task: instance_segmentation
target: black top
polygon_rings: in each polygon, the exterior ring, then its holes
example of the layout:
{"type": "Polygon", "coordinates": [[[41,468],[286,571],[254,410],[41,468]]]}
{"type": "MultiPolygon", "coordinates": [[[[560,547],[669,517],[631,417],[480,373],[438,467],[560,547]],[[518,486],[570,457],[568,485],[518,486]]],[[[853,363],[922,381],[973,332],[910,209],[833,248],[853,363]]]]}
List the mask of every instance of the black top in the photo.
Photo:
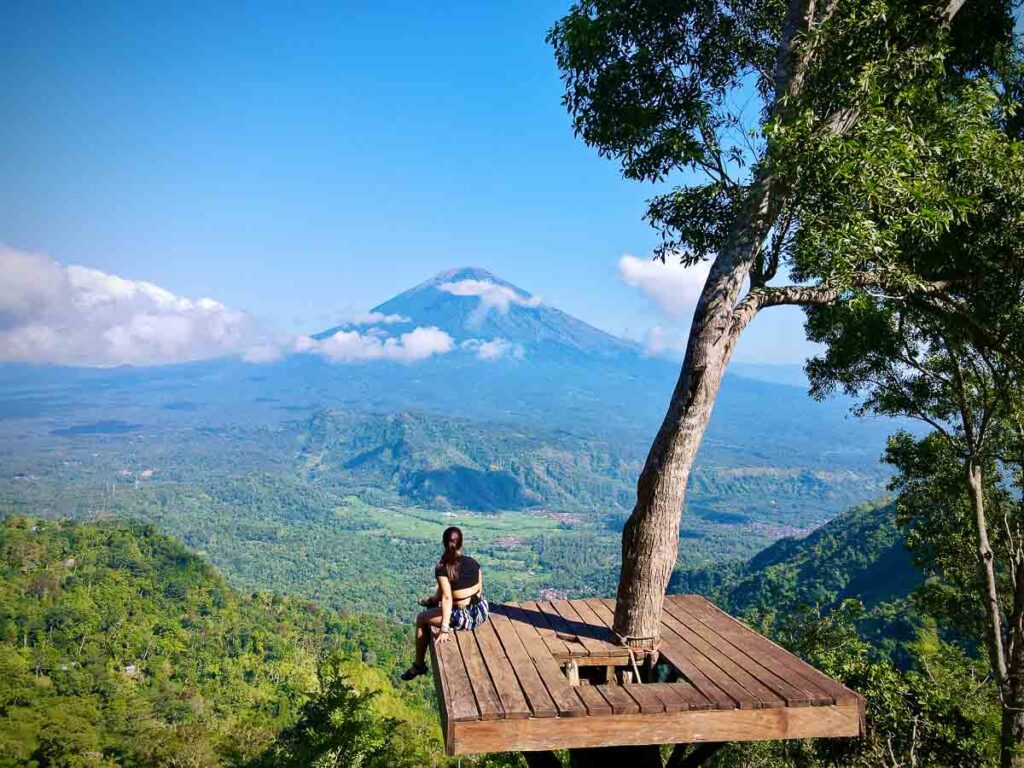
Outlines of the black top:
{"type": "MultiPolygon", "coordinates": [[[[450,584],[453,592],[475,586],[479,580],[480,569],[480,565],[474,558],[464,555],[459,558],[460,567],[458,578],[450,584]]],[[[446,568],[444,562],[439,562],[435,569],[435,577],[447,576],[446,568]]]]}

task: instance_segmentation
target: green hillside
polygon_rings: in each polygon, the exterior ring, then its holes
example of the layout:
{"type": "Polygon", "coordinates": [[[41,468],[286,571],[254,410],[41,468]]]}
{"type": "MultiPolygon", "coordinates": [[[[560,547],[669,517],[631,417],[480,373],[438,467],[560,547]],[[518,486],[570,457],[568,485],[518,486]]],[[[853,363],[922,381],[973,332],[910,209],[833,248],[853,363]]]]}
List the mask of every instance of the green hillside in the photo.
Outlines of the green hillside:
{"type": "Polygon", "coordinates": [[[380,717],[398,718],[389,728],[405,737],[402,745],[384,749],[388,757],[365,765],[419,765],[439,759],[436,722],[426,709],[426,682],[397,694],[389,681],[407,654],[405,628],[367,618],[332,615],[307,602],[263,594],[244,596],[232,591],[204,560],[147,525],[107,522],[84,524],[35,520],[15,515],[0,522],[0,766],[191,766],[246,765],[268,751],[282,761],[278,733],[289,728],[293,742],[318,706],[326,687],[353,706],[353,729],[372,729],[380,717]],[[379,691],[364,702],[359,691],[379,691]]]}
{"type": "Polygon", "coordinates": [[[897,525],[893,504],[866,504],[852,508],[804,538],[783,538],[748,561],[705,566],[680,571],[675,574],[669,588],[671,592],[694,592],[703,594],[734,613],[768,619],[774,616],[783,616],[806,607],[830,612],[848,598],[858,599],[867,610],[864,629],[877,639],[908,640],[914,636],[908,596],[923,580],[905,547],[903,534],[897,525]]]}
{"type": "Polygon", "coordinates": [[[578,438],[564,433],[529,430],[420,413],[404,412],[387,416],[331,410],[317,412],[302,428],[302,457],[312,477],[357,487],[392,488],[407,499],[439,508],[459,508],[480,511],[514,510],[542,506],[571,511],[624,507],[631,493],[630,479],[639,471],[638,461],[603,440],[578,438]]]}

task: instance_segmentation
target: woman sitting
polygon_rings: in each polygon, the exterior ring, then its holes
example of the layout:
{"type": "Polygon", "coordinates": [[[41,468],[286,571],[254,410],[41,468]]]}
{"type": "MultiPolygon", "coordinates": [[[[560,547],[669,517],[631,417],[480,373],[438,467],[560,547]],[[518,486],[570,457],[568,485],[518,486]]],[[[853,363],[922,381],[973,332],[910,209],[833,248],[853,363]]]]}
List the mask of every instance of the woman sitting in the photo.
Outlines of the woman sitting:
{"type": "Polygon", "coordinates": [[[475,558],[463,555],[463,533],[458,527],[450,527],[443,532],[443,553],[435,569],[437,588],[433,595],[418,602],[427,609],[419,614],[416,620],[415,641],[416,654],[414,663],[400,678],[407,681],[426,673],[425,657],[432,628],[438,627],[438,642],[449,642],[452,630],[472,630],[487,620],[489,607],[483,595],[482,570],[475,558]]]}

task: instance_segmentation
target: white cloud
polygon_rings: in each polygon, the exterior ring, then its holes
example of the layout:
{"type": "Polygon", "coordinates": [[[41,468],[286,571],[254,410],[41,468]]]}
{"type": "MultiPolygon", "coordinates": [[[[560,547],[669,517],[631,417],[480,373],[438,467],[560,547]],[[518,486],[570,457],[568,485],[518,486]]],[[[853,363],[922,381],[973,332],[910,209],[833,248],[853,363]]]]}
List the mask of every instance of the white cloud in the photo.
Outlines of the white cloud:
{"type": "Polygon", "coordinates": [[[439,290],[458,296],[474,296],[480,299],[480,308],[484,310],[495,309],[504,314],[508,312],[510,306],[515,305],[530,307],[537,307],[542,303],[540,297],[533,297],[522,294],[509,287],[484,280],[467,279],[455,282],[444,283],[437,286],[439,290]]]}
{"type": "Polygon", "coordinates": [[[358,313],[345,318],[338,324],[349,326],[386,325],[405,323],[410,322],[410,318],[396,314],[388,314],[377,312],[367,312],[363,313],[358,313]]]}
{"type": "Polygon", "coordinates": [[[78,265],[64,266],[44,255],[0,247],[0,360],[84,366],[145,365],[179,362],[239,353],[266,359],[275,340],[253,317],[208,298],[193,300],[181,297],[151,283],[127,279],[78,265]]]}
{"type": "Polygon", "coordinates": [[[644,345],[645,353],[652,357],[660,357],[679,361],[681,355],[685,352],[688,336],[687,330],[667,328],[658,324],[649,329],[644,339],[644,345]]]}
{"type": "Polygon", "coordinates": [[[266,343],[254,346],[244,351],[242,357],[245,362],[257,364],[263,364],[276,362],[284,356],[284,351],[281,344],[275,343],[266,343]]]}
{"type": "Polygon", "coordinates": [[[454,340],[446,333],[433,326],[420,327],[396,337],[385,337],[378,333],[361,333],[357,331],[340,331],[320,341],[309,337],[301,337],[294,342],[292,350],[302,353],[314,353],[336,362],[350,362],[370,360],[389,360],[403,362],[413,362],[449,352],[454,348],[454,340]]]}
{"type": "Polygon", "coordinates": [[[641,259],[631,255],[623,255],[618,264],[619,275],[626,284],[638,288],[650,298],[668,315],[679,316],[692,311],[701,293],[710,268],[710,262],[703,262],[693,266],[685,267],[677,262],[669,261],[664,263],[659,260],[641,259]]]}
{"type": "Polygon", "coordinates": [[[511,342],[502,338],[495,338],[488,341],[480,339],[469,339],[461,342],[460,347],[475,353],[476,357],[481,360],[492,361],[507,356],[517,359],[522,359],[524,355],[524,349],[521,344],[511,342]]]}

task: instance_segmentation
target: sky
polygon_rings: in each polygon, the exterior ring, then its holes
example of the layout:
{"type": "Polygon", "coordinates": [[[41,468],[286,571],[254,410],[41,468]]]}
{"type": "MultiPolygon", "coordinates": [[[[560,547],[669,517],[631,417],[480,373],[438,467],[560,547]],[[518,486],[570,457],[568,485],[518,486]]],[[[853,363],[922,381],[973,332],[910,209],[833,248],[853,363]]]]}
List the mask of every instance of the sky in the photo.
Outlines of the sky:
{"type": "MultiPolygon", "coordinates": [[[[545,33],[568,6],[563,2],[409,4],[387,2],[310,4],[50,3],[12,1],[0,8],[5,37],[4,67],[0,70],[0,243],[7,248],[3,284],[22,286],[18,296],[0,296],[0,315],[88,289],[92,308],[135,286],[132,300],[189,302],[180,310],[259,324],[277,334],[309,334],[371,307],[447,268],[478,265],[609,332],[647,341],[670,356],[688,327],[697,273],[662,279],[645,264],[658,238],[642,219],[646,201],[658,189],[622,179],[618,167],[575,138],[561,100],[562,88],[545,33]],[[680,285],[680,299],[665,295],[666,286],[680,285]]],[[[808,352],[798,309],[763,312],[739,344],[737,360],[799,363],[808,352]]]]}

